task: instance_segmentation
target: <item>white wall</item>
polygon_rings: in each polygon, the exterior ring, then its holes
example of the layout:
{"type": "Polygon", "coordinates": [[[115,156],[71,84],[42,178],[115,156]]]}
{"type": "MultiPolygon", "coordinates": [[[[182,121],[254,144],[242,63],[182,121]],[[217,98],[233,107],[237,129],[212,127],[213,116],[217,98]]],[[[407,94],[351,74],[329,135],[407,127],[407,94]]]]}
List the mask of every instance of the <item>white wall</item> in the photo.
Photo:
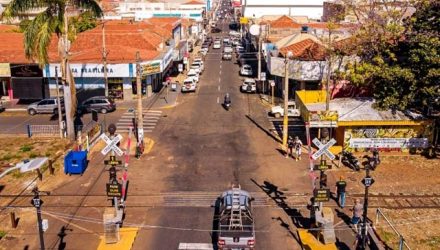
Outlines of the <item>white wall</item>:
{"type": "Polygon", "coordinates": [[[264,15],[280,15],[303,16],[307,16],[313,19],[321,19],[323,12],[323,4],[324,0],[278,0],[274,1],[260,0],[241,0],[244,9],[244,15],[247,17],[252,17],[255,15],[256,19],[264,15]],[[289,5],[292,7],[276,7],[280,5],[289,5]],[[252,5],[263,5],[263,7],[252,7],[252,5]],[[245,4],[250,7],[244,7],[245,4]]]}

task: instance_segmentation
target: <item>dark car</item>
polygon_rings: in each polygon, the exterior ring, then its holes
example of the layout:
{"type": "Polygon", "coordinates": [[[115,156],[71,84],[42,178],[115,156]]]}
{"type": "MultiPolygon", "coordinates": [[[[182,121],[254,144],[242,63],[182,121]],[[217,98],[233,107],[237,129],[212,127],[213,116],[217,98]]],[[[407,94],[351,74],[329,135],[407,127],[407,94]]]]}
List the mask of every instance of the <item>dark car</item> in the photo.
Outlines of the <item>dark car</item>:
{"type": "Polygon", "coordinates": [[[88,99],[81,104],[78,108],[78,113],[85,113],[90,112],[93,110],[97,111],[103,114],[116,110],[116,105],[112,99],[107,98],[103,96],[97,96],[88,99]]]}
{"type": "Polygon", "coordinates": [[[213,28],[211,32],[214,33],[220,33],[222,30],[218,28],[213,28]]]}

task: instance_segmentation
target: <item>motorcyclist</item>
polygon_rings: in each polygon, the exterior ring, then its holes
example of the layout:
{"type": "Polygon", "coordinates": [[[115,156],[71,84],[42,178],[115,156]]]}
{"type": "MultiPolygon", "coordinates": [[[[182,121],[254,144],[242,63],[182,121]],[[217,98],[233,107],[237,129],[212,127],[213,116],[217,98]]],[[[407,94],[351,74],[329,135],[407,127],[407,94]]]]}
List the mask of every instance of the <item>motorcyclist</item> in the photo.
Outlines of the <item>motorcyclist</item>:
{"type": "Polygon", "coordinates": [[[231,104],[231,99],[229,93],[226,93],[225,97],[224,98],[224,104],[231,104]]]}

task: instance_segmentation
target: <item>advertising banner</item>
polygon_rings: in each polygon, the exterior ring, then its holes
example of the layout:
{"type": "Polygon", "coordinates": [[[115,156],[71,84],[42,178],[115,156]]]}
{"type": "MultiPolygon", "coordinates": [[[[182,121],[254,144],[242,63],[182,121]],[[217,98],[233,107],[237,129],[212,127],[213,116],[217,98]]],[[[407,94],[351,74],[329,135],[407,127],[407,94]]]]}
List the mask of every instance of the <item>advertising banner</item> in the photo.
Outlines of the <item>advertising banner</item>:
{"type": "Polygon", "coordinates": [[[337,127],[338,116],[338,112],[336,111],[328,110],[330,111],[309,111],[309,123],[310,127],[320,128],[327,127],[337,127]]]}
{"type": "Polygon", "coordinates": [[[429,142],[427,138],[351,138],[349,142],[349,147],[352,148],[425,148],[429,146],[429,142]]]}

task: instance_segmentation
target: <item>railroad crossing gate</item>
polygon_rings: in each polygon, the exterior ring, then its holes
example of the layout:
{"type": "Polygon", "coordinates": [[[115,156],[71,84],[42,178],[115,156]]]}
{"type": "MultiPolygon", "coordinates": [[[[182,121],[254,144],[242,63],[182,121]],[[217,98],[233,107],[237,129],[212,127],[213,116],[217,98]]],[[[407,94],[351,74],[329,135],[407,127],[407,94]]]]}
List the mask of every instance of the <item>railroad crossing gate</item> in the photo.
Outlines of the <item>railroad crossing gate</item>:
{"type": "Polygon", "coordinates": [[[118,134],[112,139],[111,139],[105,134],[101,134],[100,139],[101,139],[108,145],[100,152],[104,155],[106,155],[111,151],[115,152],[118,156],[122,156],[123,155],[123,151],[116,145],[122,140],[122,136],[118,134]]]}
{"type": "Polygon", "coordinates": [[[335,155],[328,149],[336,143],[336,140],[332,138],[330,141],[325,144],[321,143],[322,142],[318,139],[316,138],[312,141],[319,149],[319,150],[315,152],[312,156],[313,159],[316,160],[324,154],[326,156],[331,160],[333,160],[335,159],[335,155]]]}

